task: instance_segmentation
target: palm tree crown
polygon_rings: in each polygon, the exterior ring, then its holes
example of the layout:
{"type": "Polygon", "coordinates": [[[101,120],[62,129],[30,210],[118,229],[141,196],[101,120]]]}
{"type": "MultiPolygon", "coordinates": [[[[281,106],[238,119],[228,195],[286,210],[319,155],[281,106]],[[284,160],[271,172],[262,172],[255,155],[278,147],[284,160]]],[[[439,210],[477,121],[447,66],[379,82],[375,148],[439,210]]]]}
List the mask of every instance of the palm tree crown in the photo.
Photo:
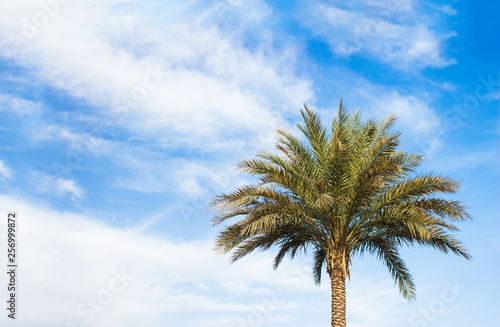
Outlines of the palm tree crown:
{"type": "Polygon", "coordinates": [[[277,246],[279,250],[274,260],[275,270],[288,253],[292,258],[300,251],[313,250],[313,276],[318,285],[321,280],[322,270],[325,266],[332,282],[332,326],[345,326],[345,278],[349,276],[352,256],[366,253],[375,255],[386,265],[404,297],[410,299],[415,298],[415,284],[398,250],[403,245],[427,245],[446,253],[451,252],[470,259],[469,255],[460,242],[449,233],[459,229],[452,222],[470,219],[469,214],[460,202],[436,197],[441,193],[456,193],[460,183],[450,178],[432,173],[418,174],[414,171],[422,163],[422,156],[398,150],[400,134],[390,131],[396,120],[392,115],[380,122],[373,120],[363,121],[360,113],[349,113],[341,103],[329,131],[322,123],[317,114],[307,107],[301,111],[304,122],[297,126],[305,137],[305,142],[284,130],[278,130],[276,147],[280,154],[264,152],[253,159],[241,161],[238,165],[239,169],[248,174],[261,177],[257,183],[240,187],[230,193],[218,195],[210,204],[214,215],[213,223],[218,224],[235,217],[242,218],[222,229],[214,244],[219,253],[232,252],[232,261],[237,260],[257,249],[262,250],[277,246]]]}

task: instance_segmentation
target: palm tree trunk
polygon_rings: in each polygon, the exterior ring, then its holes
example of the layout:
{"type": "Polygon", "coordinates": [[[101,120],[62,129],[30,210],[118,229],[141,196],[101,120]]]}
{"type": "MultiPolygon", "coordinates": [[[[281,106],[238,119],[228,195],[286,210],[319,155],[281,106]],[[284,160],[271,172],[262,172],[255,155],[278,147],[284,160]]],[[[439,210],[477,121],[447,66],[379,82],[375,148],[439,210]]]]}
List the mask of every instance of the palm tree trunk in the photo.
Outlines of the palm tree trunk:
{"type": "Polygon", "coordinates": [[[346,303],[345,280],[341,270],[335,269],[330,272],[331,285],[332,299],[332,303],[331,307],[332,311],[331,326],[334,327],[346,327],[346,303]]]}

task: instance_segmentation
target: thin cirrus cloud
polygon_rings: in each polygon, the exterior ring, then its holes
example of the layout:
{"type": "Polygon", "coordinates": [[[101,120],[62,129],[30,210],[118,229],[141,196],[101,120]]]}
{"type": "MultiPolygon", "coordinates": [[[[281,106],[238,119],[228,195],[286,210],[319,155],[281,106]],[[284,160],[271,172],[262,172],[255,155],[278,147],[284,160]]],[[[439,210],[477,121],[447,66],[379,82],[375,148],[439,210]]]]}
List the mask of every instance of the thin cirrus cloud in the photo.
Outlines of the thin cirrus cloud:
{"type": "MultiPolygon", "coordinates": [[[[110,142],[101,135],[117,128],[127,130],[130,139],[136,139],[154,145],[159,149],[193,149],[197,151],[254,155],[245,150],[267,147],[274,141],[274,127],[289,125],[285,118],[313,97],[310,81],[294,75],[295,56],[292,50],[278,53],[270,48],[250,50],[242,46],[234,34],[228,31],[215,28],[205,22],[221,20],[220,11],[224,10],[224,19],[238,16],[249,5],[232,2],[224,7],[214,4],[201,6],[196,0],[184,6],[172,6],[172,11],[182,13],[175,20],[148,25],[143,23],[154,4],[132,14],[120,14],[121,2],[105,3],[91,1],[84,3],[71,2],[60,7],[58,12],[38,34],[11,47],[0,47],[0,53],[24,67],[30,67],[35,79],[69,95],[73,98],[95,106],[96,110],[78,113],[83,118],[78,130],[42,120],[37,121],[37,133],[32,136],[33,141],[64,141],[73,149],[78,149],[87,159],[92,154],[106,154],[117,165],[128,169],[130,175],[111,177],[117,187],[146,193],[164,191],[172,176],[164,173],[156,155],[141,156],[126,142],[110,142]],[[97,136],[82,128],[86,120],[97,126],[97,136]],[[187,17],[200,17],[200,23],[186,21],[187,17]],[[124,160],[113,160],[113,153],[124,160]]],[[[385,92],[394,109],[410,111],[414,120],[424,123],[427,119],[428,106],[417,98],[393,94],[368,83],[371,94],[365,93],[367,99],[385,92]]],[[[250,19],[264,30],[263,21],[271,14],[265,5],[261,11],[254,3],[250,19]]],[[[5,26],[4,35],[21,34],[23,26],[11,19],[0,20],[5,26]]],[[[190,181],[182,185],[193,190],[199,187],[196,176],[187,176],[180,170],[177,178],[190,181]]],[[[24,4],[20,9],[29,18],[40,9],[37,4],[24,4]]],[[[77,187],[72,189],[68,184],[65,192],[78,198],[82,196],[77,187]]],[[[347,85],[346,90],[353,89],[359,82],[354,80],[341,82],[347,85]]],[[[361,106],[362,110],[385,108],[377,98],[376,108],[361,106]]],[[[412,11],[409,4],[400,6],[402,11],[412,11]]],[[[6,10],[0,12],[8,16],[7,4],[2,4],[6,10]]],[[[421,125],[408,124],[412,130],[421,125]]],[[[43,106],[31,110],[43,111],[43,106]]]]}
{"type": "Polygon", "coordinates": [[[74,200],[82,199],[85,194],[85,190],[78,185],[76,181],[71,179],[67,179],[53,175],[47,174],[43,172],[39,171],[35,171],[31,173],[30,180],[31,184],[35,187],[36,192],[40,193],[51,194],[56,194],[59,196],[66,196],[68,195],[74,200]]]}
{"type": "MultiPolygon", "coordinates": [[[[46,25],[28,38],[24,37],[26,27],[41,9],[37,3],[24,3],[17,7],[2,2],[0,13],[4,41],[0,45],[0,54],[23,68],[27,68],[32,80],[67,95],[74,101],[87,104],[95,108],[73,113],[68,106],[62,111],[49,110],[50,105],[36,107],[26,100],[33,114],[50,113],[49,117],[66,116],[55,120],[32,118],[29,139],[38,146],[56,142],[64,145],[63,160],[75,152],[83,163],[102,155],[122,172],[110,172],[111,186],[143,193],[164,192],[179,185],[182,192],[189,194],[204,192],[205,183],[199,172],[210,171],[216,165],[209,163],[212,168],[200,167],[208,162],[195,162],[191,165],[163,154],[162,149],[192,149],[204,153],[217,152],[236,156],[272,143],[270,136],[276,126],[288,124],[284,117],[312,97],[310,81],[294,75],[295,56],[292,49],[279,53],[271,48],[248,49],[241,45],[234,33],[241,33],[248,22],[260,24],[269,16],[269,9],[260,1],[240,3],[231,2],[222,7],[215,3],[207,5],[194,1],[185,6],[172,4],[171,12],[182,13],[174,19],[151,20],[151,10],[161,2],[154,2],[132,13],[122,14],[122,5],[139,6],[137,2],[90,2],[72,2],[62,5],[46,25]],[[226,14],[223,18],[247,16],[240,29],[233,31],[219,29],[206,22],[221,20],[220,10],[226,14]],[[125,131],[125,140],[108,140],[103,134],[108,134],[125,131]],[[133,144],[142,144],[153,150],[142,150],[133,144]],[[243,11],[252,9],[253,15],[243,15],[243,11]],[[171,173],[165,172],[165,166],[174,168],[171,173]]],[[[37,193],[45,195],[54,192],[61,197],[68,196],[75,200],[82,199],[86,192],[74,178],[47,175],[36,172],[30,177],[37,193]]]]}
{"type": "MultiPolygon", "coordinates": [[[[162,21],[144,25],[146,12],[139,10],[132,14],[119,14],[122,3],[104,3],[91,1],[84,3],[71,2],[60,7],[56,15],[30,39],[22,38],[23,26],[18,23],[24,15],[29,16],[37,11],[37,6],[22,5],[19,13],[3,3],[2,16],[17,15],[19,19],[2,19],[2,30],[7,43],[0,47],[0,54],[23,67],[29,67],[35,77],[57,89],[99,108],[98,114],[143,137],[157,140],[167,146],[187,146],[211,150],[213,146],[225,146],[222,140],[243,135],[258,135],[262,129],[271,129],[275,126],[269,122],[281,122],[283,117],[272,110],[279,108],[295,108],[312,96],[309,81],[294,76],[293,69],[294,53],[266,53],[267,49],[248,50],[233,38],[231,32],[181,20],[166,24],[162,21]],[[207,140],[205,144],[198,144],[200,139],[207,140]],[[148,51],[140,52],[145,47],[148,51]]],[[[131,6],[140,4],[131,1],[131,6]]]]}
{"type": "MultiPolygon", "coordinates": [[[[343,68],[332,69],[334,75],[342,82],[337,87],[343,99],[343,103],[351,110],[360,110],[365,119],[370,118],[384,119],[391,114],[395,114],[397,118],[396,129],[404,131],[403,137],[408,139],[410,145],[415,147],[418,152],[422,152],[429,155],[443,148],[441,142],[437,136],[441,135],[444,123],[438,108],[433,107],[432,98],[427,92],[417,89],[411,88],[404,90],[390,87],[386,85],[368,80],[364,77],[343,68]]],[[[330,120],[335,108],[321,109],[325,113],[324,120],[330,120]]]]}
{"type": "MultiPolygon", "coordinates": [[[[399,69],[407,70],[411,68],[442,67],[455,63],[454,59],[447,58],[443,53],[446,39],[455,35],[453,31],[440,31],[437,24],[434,24],[432,18],[425,13],[417,2],[409,0],[380,1],[364,0],[359,0],[346,3],[335,1],[328,2],[320,1],[307,2],[302,4],[308,14],[300,21],[329,44],[333,52],[339,56],[346,57],[357,54],[391,65],[399,69]]],[[[455,12],[448,7],[430,7],[444,15],[451,15],[455,12]]]]}
{"type": "MultiPolygon", "coordinates": [[[[49,323],[54,326],[67,326],[88,324],[92,326],[166,326],[179,326],[175,323],[168,324],[180,311],[186,324],[198,325],[213,321],[226,321],[225,326],[235,325],[240,317],[244,317],[256,310],[252,303],[261,303],[277,291],[289,294],[306,293],[314,289],[313,285],[306,282],[306,274],[294,265],[285,264],[280,273],[272,273],[270,256],[249,258],[245,263],[232,266],[232,269],[219,270],[219,266],[228,264],[226,257],[216,257],[211,250],[211,241],[176,242],[148,237],[131,230],[120,230],[102,224],[91,217],[53,210],[40,205],[29,204],[17,198],[1,195],[0,200],[0,210],[5,211],[13,207],[17,208],[21,225],[19,239],[30,240],[30,247],[20,245],[23,271],[37,271],[37,274],[25,274],[20,292],[25,307],[21,326],[30,326],[34,324],[49,323]],[[91,298],[97,299],[98,310],[92,310],[91,298]],[[189,312],[203,312],[210,317],[199,317],[189,312]],[[112,290],[111,301],[101,294],[112,290]],[[110,283],[118,274],[125,280],[110,283]],[[46,290],[46,285],[52,285],[50,292],[46,290]]],[[[277,319],[283,312],[297,306],[289,299],[283,299],[270,318],[277,319]]],[[[0,321],[8,325],[7,318],[2,317],[0,321]]],[[[1,275],[0,281],[4,282],[5,276],[1,275]]]]}
{"type": "Polygon", "coordinates": [[[0,160],[0,180],[2,181],[6,181],[6,179],[13,179],[14,175],[14,172],[11,167],[10,167],[2,160],[0,160]]]}
{"type": "Polygon", "coordinates": [[[42,104],[37,102],[32,101],[8,94],[0,93],[0,112],[11,113],[21,117],[31,116],[36,115],[42,110],[42,104]]]}

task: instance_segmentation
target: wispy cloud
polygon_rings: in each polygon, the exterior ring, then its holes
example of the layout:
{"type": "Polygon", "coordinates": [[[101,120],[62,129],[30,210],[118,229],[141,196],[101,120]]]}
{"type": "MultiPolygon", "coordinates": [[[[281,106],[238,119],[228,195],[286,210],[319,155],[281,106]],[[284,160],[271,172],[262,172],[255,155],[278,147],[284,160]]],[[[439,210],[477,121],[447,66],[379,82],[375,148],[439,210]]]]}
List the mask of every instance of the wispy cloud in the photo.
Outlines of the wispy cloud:
{"type": "MultiPolygon", "coordinates": [[[[12,197],[0,195],[0,207],[2,211],[15,209],[24,222],[18,238],[30,241],[30,247],[23,248],[23,271],[37,271],[37,275],[26,273],[20,295],[25,306],[24,317],[26,325],[46,323],[56,326],[66,326],[71,323],[80,324],[87,322],[92,326],[126,325],[131,322],[155,326],[163,326],[179,313],[183,315],[182,321],[191,325],[223,318],[230,318],[228,326],[236,324],[238,315],[245,317],[255,309],[253,303],[261,303],[278,290],[286,290],[288,294],[297,294],[316,290],[309,280],[305,280],[299,264],[291,265],[285,263],[279,272],[273,272],[271,266],[271,256],[250,257],[244,262],[231,266],[227,258],[214,256],[210,242],[202,241],[194,242],[174,241],[142,235],[136,230],[120,230],[106,226],[89,217],[32,205],[12,197]],[[100,300],[100,293],[116,288],[119,283],[111,285],[109,281],[117,275],[128,276],[126,288],[119,292],[112,292],[112,304],[100,300]],[[95,316],[90,320],[91,305],[85,305],[91,297],[99,299],[96,304],[100,309],[94,311],[95,316]],[[204,312],[213,316],[200,317],[189,312],[204,312]],[[51,292],[46,292],[46,285],[51,285],[51,292]],[[43,294],[44,300],[40,301],[39,294],[43,294]],[[222,265],[229,269],[219,269],[222,265]]],[[[294,302],[285,298],[273,314],[274,319],[292,307],[294,302]]]]}
{"type": "Polygon", "coordinates": [[[12,179],[14,175],[14,171],[2,160],[0,160],[0,179],[1,181],[5,181],[7,179],[12,179]]]}
{"type": "Polygon", "coordinates": [[[498,160],[500,157],[500,151],[497,142],[493,144],[485,144],[479,149],[466,149],[462,148],[458,149],[452,148],[447,151],[440,156],[432,158],[429,163],[430,168],[442,172],[459,172],[479,170],[485,170],[490,174],[499,174],[500,170],[498,166],[498,160]]]}
{"type": "Polygon", "coordinates": [[[42,112],[43,108],[42,104],[37,102],[32,101],[14,96],[8,94],[4,94],[0,93],[0,112],[7,112],[12,113],[20,117],[31,116],[37,116],[42,112]]]}
{"type": "MultiPolygon", "coordinates": [[[[134,14],[120,15],[120,3],[84,2],[71,2],[60,8],[57,15],[35,36],[18,44],[14,41],[0,48],[0,54],[15,61],[19,66],[31,67],[34,77],[76,98],[98,107],[102,118],[127,129],[140,137],[158,141],[169,147],[196,147],[206,151],[230,146],[229,140],[258,135],[262,130],[275,128],[272,122],[282,122],[281,108],[295,109],[312,96],[310,82],[294,75],[294,51],[277,52],[269,48],[251,50],[244,47],[232,31],[185,21],[180,19],[170,24],[151,21],[149,25],[143,23],[148,12],[138,7],[134,14]],[[160,28],[154,33],[150,33],[153,28],[160,28]],[[134,26],[124,30],[123,26],[134,26]]],[[[22,22],[22,14],[38,10],[36,4],[19,12],[2,3],[4,10],[0,10],[2,16],[17,16],[22,22]]],[[[2,29],[4,36],[22,33],[15,19],[5,19],[2,29]]],[[[236,12],[227,11],[227,17],[237,14],[242,7],[234,6],[236,12]]],[[[140,6],[133,2],[126,6],[140,6]]]]}
{"type": "MultiPolygon", "coordinates": [[[[338,1],[314,1],[302,4],[308,14],[301,14],[299,20],[330,45],[334,53],[340,56],[350,56],[356,54],[360,54],[380,62],[390,64],[398,68],[403,69],[448,66],[456,61],[447,58],[443,55],[446,39],[454,35],[453,32],[439,31],[433,20],[422,11],[415,1],[407,0],[385,1],[359,0],[346,3],[338,1]]],[[[451,8],[439,9],[446,14],[451,14],[451,8]]]]}
{"type": "Polygon", "coordinates": [[[390,92],[377,99],[373,98],[374,110],[380,113],[387,115],[394,112],[398,118],[402,129],[412,134],[411,136],[417,136],[424,137],[436,131],[441,126],[441,120],[438,113],[433,109],[431,105],[419,97],[411,95],[403,95],[397,92],[390,92]]]}
{"type": "MultiPolygon", "coordinates": [[[[439,108],[435,108],[433,96],[426,92],[418,89],[405,89],[386,85],[368,80],[363,77],[348,71],[342,69],[338,69],[333,72],[339,81],[338,92],[342,97],[346,106],[352,110],[360,110],[365,118],[373,118],[382,119],[386,117],[390,114],[395,114],[398,118],[395,129],[403,133],[403,138],[407,140],[411,146],[417,147],[419,152],[428,151],[438,151],[442,145],[440,140],[437,140],[432,148],[425,147],[423,143],[437,133],[446,133],[447,131],[443,129],[443,124],[439,108]]],[[[326,109],[319,109],[324,113],[329,112],[324,117],[325,120],[330,120],[333,112],[336,112],[332,108],[326,109]]]]}
{"type": "Polygon", "coordinates": [[[30,181],[34,186],[37,192],[42,193],[50,194],[54,193],[60,196],[70,195],[73,200],[81,199],[84,197],[85,191],[77,184],[75,180],[70,179],[66,179],[48,174],[40,171],[33,171],[30,177],[30,181]]]}

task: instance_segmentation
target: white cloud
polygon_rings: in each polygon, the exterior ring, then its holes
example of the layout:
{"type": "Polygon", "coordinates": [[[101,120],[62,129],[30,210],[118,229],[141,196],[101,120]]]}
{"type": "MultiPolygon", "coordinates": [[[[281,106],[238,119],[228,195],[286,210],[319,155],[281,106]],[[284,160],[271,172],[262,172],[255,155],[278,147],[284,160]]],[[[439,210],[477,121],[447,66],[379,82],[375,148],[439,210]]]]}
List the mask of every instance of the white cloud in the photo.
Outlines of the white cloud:
{"type": "Polygon", "coordinates": [[[450,6],[449,5],[445,5],[439,6],[428,3],[427,5],[444,13],[451,16],[452,15],[457,15],[457,11],[450,6]]]}
{"type": "MultiPolygon", "coordinates": [[[[393,112],[398,119],[394,130],[402,132],[402,139],[407,142],[416,147],[415,151],[430,156],[442,149],[442,141],[440,137],[444,132],[442,125],[442,120],[439,115],[430,104],[423,100],[424,96],[404,95],[394,91],[383,93],[370,92],[365,100],[369,100],[365,108],[371,116],[375,116],[381,119],[386,117],[393,112]]],[[[361,93],[365,93],[364,89],[361,93]]]]}
{"type": "MultiPolygon", "coordinates": [[[[88,217],[31,205],[11,197],[0,195],[0,212],[16,209],[21,226],[19,230],[20,272],[23,284],[18,295],[22,299],[23,327],[38,324],[49,324],[53,326],[67,326],[72,322],[79,324],[89,315],[90,306],[85,304],[90,297],[106,299],[105,292],[117,288],[123,289],[114,293],[109,304],[96,303],[103,312],[96,312],[95,318],[90,322],[90,326],[136,326],[140,323],[150,326],[179,326],[180,321],[193,325],[212,319],[231,318],[226,326],[234,325],[238,316],[245,316],[254,310],[253,303],[264,301],[276,292],[285,292],[289,295],[321,290],[315,288],[297,261],[292,265],[285,263],[278,273],[271,270],[271,258],[269,254],[250,257],[243,262],[233,265],[229,265],[228,258],[214,255],[211,242],[200,241],[196,242],[174,241],[148,237],[131,230],[121,230],[106,226],[88,217]],[[121,288],[119,283],[113,281],[117,274],[131,276],[121,288]],[[171,320],[179,313],[184,317],[176,322],[171,320]]],[[[275,311],[277,316],[293,307],[293,302],[284,298],[275,311]]],[[[2,274],[0,281],[3,285],[6,277],[2,274]]],[[[2,325],[7,325],[6,318],[2,317],[2,325]]],[[[5,234],[1,233],[1,241],[5,242],[5,234]]]]}
{"type": "MultiPolygon", "coordinates": [[[[209,151],[230,146],[233,139],[254,137],[283,120],[281,110],[294,110],[311,97],[310,83],[294,75],[294,52],[287,50],[277,53],[269,48],[246,50],[229,30],[222,30],[213,26],[186,22],[180,15],[167,24],[161,20],[152,20],[147,9],[141,11],[139,3],[129,2],[127,6],[137,7],[134,15],[122,13],[120,4],[91,1],[83,3],[75,1],[61,7],[55,16],[29,40],[22,39],[19,43],[7,38],[0,47],[0,56],[15,60],[17,64],[31,68],[37,79],[100,108],[102,118],[110,119],[115,125],[124,126],[140,137],[158,141],[173,147],[194,147],[209,151]],[[150,23],[144,24],[147,17],[150,23]]],[[[37,4],[14,6],[2,3],[0,9],[3,36],[23,33],[23,17],[31,17],[41,10],[37,4]]],[[[162,8],[163,12],[178,10],[175,4],[167,8],[162,8]]],[[[236,14],[245,7],[234,6],[236,14]]],[[[259,14],[257,20],[265,18],[267,14],[259,14]]],[[[235,15],[227,8],[227,17],[235,15]]]]}
{"type": "MultiPolygon", "coordinates": [[[[89,1],[84,3],[72,1],[58,7],[57,12],[44,25],[31,30],[36,17],[42,17],[44,11],[37,2],[18,4],[0,3],[0,36],[6,36],[0,43],[0,56],[29,69],[31,82],[43,84],[74,98],[75,103],[83,100],[97,108],[89,112],[51,111],[49,117],[58,117],[62,120],[38,119],[29,127],[38,132],[28,134],[33,142],[65,142],[82,161],[90,154],[100,156],[120,169],[109,179],[115,187],[147,193],[174,190],[197,197],[215,180],[209,176],[220,167],[217,162],[175,159],[169,150],[194,151],[202,154],[220,152],[232,163],[244,155],[253,155],[258,150],[272,147],[275,127],[288,125],[284,117],[298,114],[297,108],[312,97],[311,85],[307,80],[294,76],[295,54],[292,48],[278,52],[264,42],[252,51],[242,45],[240,38],[248,28],[259,28],[259,35],[269,33],[262,23],[271,16],[271,10],[262,0],[241,2],[232,0],[226,3],[193,1],[184,5],[159,1],[148,2],[148,7],[134,1],[89,1]],[[125,137],[121,140],[112,139],[115,131],[125,137]]],[[[85,192],[74,179],[52,178],[37,172],[32,178],[38,192],[54,192],[61,196],[70,194],[74,199],[82,198],[85,192]]],[[[214,161],[223,161],[219,156],[214,161]]]]}
{"type": "Polygon", "coordinates": [[[30,116],[38,116],[42,111],[43,107],[40,103],[17,97],[8,94],[4,94],[0,93],[0,111],[11,112],[21,117],[30,116]]]}
{"type": "MultiPolygon", "coordinates": [[[[421,152],[438,151],[441,147],[441,136],[447,132],[443,127],[443,120],[440,115],[438,108],[434,108],[431,102],[432,96],[417,89],[395,90],[395,88],[371,82],[360,76],[341,69],[336,69],[333,73],[341,82],[336,91],[343,99],[343,103],[351,110],[360,110],[364,119],[373,118],[382,119],[393,113],[398,117],[394,130],[402,132],[402,141],[413,147],[417,147],[416,151],[421,152]],[[433,146],[429,147],[422,143],[433,140],[433,146]]],[[[334,103],[333,108],[319,109],[324,114],[324,121],[330,121],[339,103],[334,103]]],[[[410,150],[404,145],[405,150],[410,150]]]]}
{"type": "Polygon", "coordinates": [[[448,172],[462,172],[466,170],[482,170],[486,169],[489,173],[494,174],[500,173],[500,170],[498,166],[498,160],[500,157],[500,152],[498,149],[498,144],[484,144],[478,149],[466,149],[463,147],[453,152],[453,147],[438,157],[433,157],[427,165],[434,171],[450,173],[448,172]]]}
{"type": "Polygon", "coordinates": [[[401,69],[433,67],[442,67],[454,63],[454,60],[445,58],[442,53],[444,45],[443,41],[455,34],[451,33],[441,33],[435,30],[429,17],[419,10],[414,1],[387,1],[389,2],[361,0],[346,4],[335,1],[326,3],[327,2],[316,1],[307,4],[307,15],[301,15],[300,21],[311,28],[312,32],[325,39],[335,53],[341,56],[350,56],[354,54],[361,54],[382,62],[391,64],[401,69]]]}
{"type": "Polygon", "coordinates": [[[5,179],[12,179],[14,175],[14,173],[12,169],[2,160],[0,160],[0,180],[5,181],[5,179]]]}
{"type": "Polygon", "coordinates": [[[209,162],[201,160],[178,158],[173,159],[159,157],[157,154],[132,148],[128,148],[122,147],[124,153],[117,154],[113,159],[115,164],[126,169],[126,174],[117,176],[114,181],[114,186],[122,189],[133,190],[144,193],[166,192],[166,191],[175,193],[177,197],[186,197],[189,199],[205,199],[231,188],[240,185],[245,178],[237,173],[234,168],[235,162],[231,161],[229,165],[218,162],[209,162]]]}
{"type": "Polygon", "coordinates": [[[85,192],[74,180],[61,178],[61,177],[51,175],[38,171],[36,171],[31,174],[30,181],[35,187],[35,190],[40,193],[55,193],[60,196],[69,195],[75,200],[78,199],[83,199],[85,192]]]}
{"type": "Polygon", "coordinates": [[[437,130],[441,124],[441,120],[433,108],[419,97],[408,95],[404,96],[396,92],[392,92],[382,97],[377,101],[375,102],[376,110],[380,112],[384,112],[386,116],[392,113],[396,113],[403,130],[408,131],[415,136],[419,135],[424,136],[431,134],[437,130]]]}
{"type": "MultiPolygon", "coordinates": [[[[392,282],[388,279],[386,275],[380,275],[378,276],[355,276],[362,277],[357,279],[358,288],[348,288],[350,297],[349,299],[352,303],[349,314],[358,317],[362,317],[370,322],[370,327],[380,327],[392,325],[406,321],[404,312],[399,312],[395,310],[401,303],[401,295],[398,294],[392,282]]],[[[362,326],[366,325],[364,321],[356,319],[349,324],[354,327],[362,326]]]]}
{"type": "Polygon", "coordinates": [[[86,157],[90,155],[109,155],[112,149],[116,150],[117,144],[120,143],[107,140],[102,137],[102,133],[106,130],[100,130],[76,131],[67,126],[64,126],[60,124],[48,123],[40,120],[37,124],[37,133],[30,133],[31,140],[35,142],[62,142],[67,145],[69,150],[75,152],[81,157],[86,157]]]}

